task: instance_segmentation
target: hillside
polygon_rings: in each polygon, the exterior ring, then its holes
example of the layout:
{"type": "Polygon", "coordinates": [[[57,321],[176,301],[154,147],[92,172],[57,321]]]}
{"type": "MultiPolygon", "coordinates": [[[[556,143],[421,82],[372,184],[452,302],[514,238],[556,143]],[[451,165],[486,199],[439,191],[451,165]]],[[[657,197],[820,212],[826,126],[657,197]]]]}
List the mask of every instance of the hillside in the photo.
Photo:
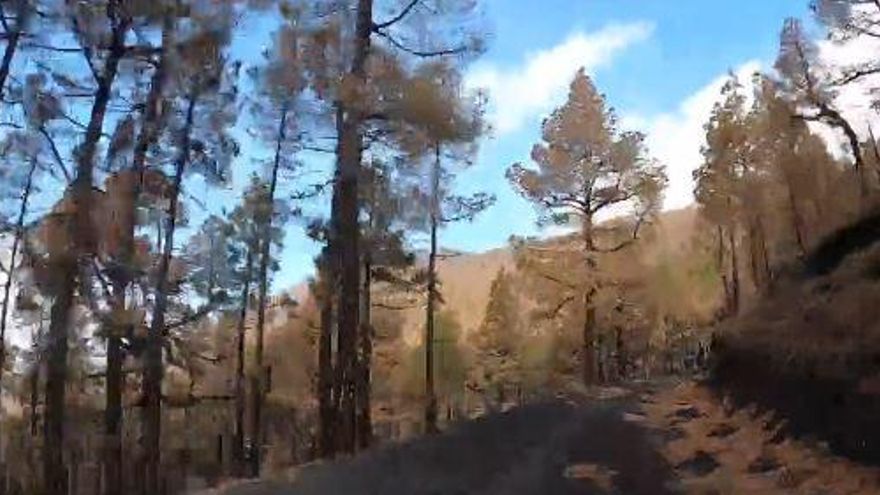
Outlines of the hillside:
{"type": "Polygon", "coordinates": [[[875,216],[837,232],[815,250],[804,266],[780,278],[769,293],[751,310],[724,323],[718,330],[715,348],[714,384],[740,404],[754,403],[776,415],[775,423],[783,424],[786,432],[799,436],[815,436],[827,442],[834,451],[857,459],[880,462],[880,445],[871,440],[880,432],[880,342],[880,287],[876,284],[880,270],[880,231],[875,216]]]}
{"type": "MultiPolygon", "coordinates": [[[[453,312],[462,329],[466,333],[478,327],[483,317],[488,301],[492,281],[501,268],[515,273],[516,269],[512,247],[504,247],[478,253],[456,252],[438,258],[438,276],[444,301],[443,309],[453,312]]],[[[654,266],[672,257],[677,257],[691,250],[698,220],[697,209],[692,207],[662,213],[637,248],[618,258],[622,265],[629,264],[633,252],[646,266],[654,266]]],[[[400,312],[404,322],[404,336],[409,345],[416,345],[420,342],[424,317],[424,308],[420,306],[400,312]]],[[[309,297],[307,284],[301,284],[288,291],[296,299],[302,301],[309,297]]],[[[701,301],[711,306],[715,302],[712,298],[700,297],[701,301]]]]}

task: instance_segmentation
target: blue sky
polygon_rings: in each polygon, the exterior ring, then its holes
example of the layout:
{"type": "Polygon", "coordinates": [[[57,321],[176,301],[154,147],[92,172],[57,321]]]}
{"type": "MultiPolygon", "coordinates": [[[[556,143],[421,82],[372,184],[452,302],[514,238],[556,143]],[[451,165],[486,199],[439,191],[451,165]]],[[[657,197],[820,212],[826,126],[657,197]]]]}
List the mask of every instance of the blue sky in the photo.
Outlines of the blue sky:
{"type": "MultiPolygon", "coordinates": [[[[458,175],[457,183],[462,192],[484,190],[496,194],[499,202],[472,224],[454,225],[442,233],[441,242],[447,248],[477,251],[503,246],[511,235],[538,235],[532,208],[514,194],[504,179],[504,172],[511,163],[527,160],[531,146],[537,139],[541,118],[565,99],[568,82],[579,67],[584,65],[621,116],[624,125],[646,131],[653,153],[666,164],[672,181],[666,207],[680,207],[690,203],[690,171],[698,165],[702,128],[724,76],[732,69],[743,75],[772,64],[783,19],[790,16],[808,18],[807,0],[739,0],[735,2],[710,2],[698,0],[483,0],[491,33],[488,52],[470,67],[467,80],[473,86],[488,86],[492,103],[491,116],[497,131],[483,143],[476,165],[458,175]]],[[[312,273],[312,258],[319,248],[305,239],[299,227],[290,225],[279,273],[275,283],[276,289],[287,289],[312,273]]],[[[253,37],[244,46],[253,51],[253,37]]]]}

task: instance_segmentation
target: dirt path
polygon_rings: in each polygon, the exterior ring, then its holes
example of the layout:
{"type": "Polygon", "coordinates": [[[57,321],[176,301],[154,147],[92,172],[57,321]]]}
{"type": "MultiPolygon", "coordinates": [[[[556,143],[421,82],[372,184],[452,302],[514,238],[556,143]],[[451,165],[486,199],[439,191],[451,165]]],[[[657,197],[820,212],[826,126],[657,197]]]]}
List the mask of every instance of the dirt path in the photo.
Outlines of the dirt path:
{"type": "Polygon", "coordinates": [[[655,494],[673,493],[666,488],[672,475],[656,447],[656,443],[643,425],[623,419],[637,412],[638,402],[635,396],[610,400],[583,400],[532,405],[462,424],[437,437],[418,439],[408,443],[377,450],[352,459],[308,467],[298,472],[294,481],[244,485],[225,491],[227,495],[336,494],[405,494],[409,495],[500,494],[592,494],[596,493],[655,494]]]}
{"type": "Polygon", "coordinates": [[[596,397],[531,405],[461,424],[441,435],[388,446],[351,459],[303,467],[287,481],[263,481],[220,491],[225,495],[269,495],[402,494],[409,495],[637,494],[660,495],[668,493],[728,495],[746,493],[775,494],[880,494],[880,471],[833,456],[821,445],[787,439],[781,432],[779,421],[751,410],[733,410],[707,389],[692,382],[669,382],[646,385],[617,398],[596,397]]]}

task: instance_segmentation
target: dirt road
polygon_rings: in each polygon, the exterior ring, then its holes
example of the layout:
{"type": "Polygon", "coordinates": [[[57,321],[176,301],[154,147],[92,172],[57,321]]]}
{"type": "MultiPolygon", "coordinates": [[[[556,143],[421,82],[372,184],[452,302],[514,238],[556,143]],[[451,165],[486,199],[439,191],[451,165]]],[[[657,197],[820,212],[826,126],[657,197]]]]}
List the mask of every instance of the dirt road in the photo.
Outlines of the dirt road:
{"type": "Polygon", "coordinates": [[[405,494],[409,495],[504,494],[591,494],[595,493],[656,494],[673,493],[667,488],[672,475],[657,446],[657,439],[638,420],[638,398],[631,396],[609,400],[557,401],[527,406],[462,424],[437,437],[417,439],[405,444],[386,447],[352,459],[308,467],[300,471],[293,482],[266,482],[236,487],[226,491],[226,495],[260,495],[405,494]]]}

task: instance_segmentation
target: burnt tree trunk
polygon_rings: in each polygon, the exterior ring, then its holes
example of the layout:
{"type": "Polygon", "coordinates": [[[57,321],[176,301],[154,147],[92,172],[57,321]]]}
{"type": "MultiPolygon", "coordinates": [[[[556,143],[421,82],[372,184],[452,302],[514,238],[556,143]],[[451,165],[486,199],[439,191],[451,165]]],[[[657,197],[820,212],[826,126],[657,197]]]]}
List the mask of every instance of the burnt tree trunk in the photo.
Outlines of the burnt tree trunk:
{"type": "Polygon", "coordinates": [[[245,270],[236,333],[236,363],[235,386],[235,423],[232,450],[232,455],[235,466],[236,475],[244,474],[245,458],[245,409],[246,405],[245,376],[245,354],[246,332],[246,321],[250,295],[250,286],[252,274],[254,253],[254,246],[248,246],[245,264],[245,270]]]}
{"type": "Polygon", "coordinates": [[[741,292],[740,287],[739,266],[736,239],[735,226],[732,224],[728,232],[728,241],[730,246],[731,268],[731,298],[730,315],[734,315],[738,314],[741,302],[740,297],[741,292]]]}
{"type": "Polygon", "coordinates": [[[76,176],[71,187],[73,210],[73,227],[70,231],[73,250],[72,260],[68,254],[58,264],[59,287],[52,304],[49,337],[50,343],[47,357],[46,412],[44,427],[46,444],[57,446],[53,449],[48,449],[44,458],[43,474],[47,493],[62,495],[66,493],[66,473],[63,459],[65,404],[65,393],[67,373],[68,331],[78,277],[78,265],[90,258],[94,251],[95,239],[92,222],[92,194],[95,157],[119,64],[125,53],[125,40],[131,24],[131,20],[116,1],[111,1],[107,8],[108,16],[116,21],[112,31],[108,54],[101,72],[97,79],[97,88],[83,141],[76,151],[76,176]]]}
{"type": "MultiPolygon", "coordinates": [[[[593,385],[596,380],[595,332],[596,316],[596,310],[594,302],[596,290],[592,284],[584,289],[582,305],[584,314],[582,333],[582,378],[584,385],[593,385]]],[[[586,215],[583,222],[582,233],[584,245],[585,262],[587,267],[588,277],[595,276],[596,264],[594,257],[595,246],[593,236],[593,221],[591,215],[586,215]]]]}
{"type": "Polygon", "coordinates": [[[43,423],[44,445],[52,447],[43,450],[43,481],[46,493],[53,495],[67,495],[67,473],[64,458],[65,391],[68,371],[67,366],[69,321],[74,302],[74,290],[77,272],[77,262],[72,256],[53,264],[53,269],[62,282],[54,296],[50,316],[46,362],[45,406],[43,423]]]}
{"type": "Polygon", "coordinates": [[[726,239],[724,233],[724,229],[722,225],[717,225],[716,230],[717,246],[715,267],[718,272],[721,279],[722,286],[724,293],[724,308],[721,310],[728,314],[732,305],[732,285],[726,268],[724,263],[725,259],[725,247],[726,239]]]}
{"type": "MultiPolygon", "coordinates": [[[[344,452],[353,452],[355,447],[355,430],[357,363],[356,341],[360,322],[360,272],[359,183],[363,146],[363,117],[361,109],[346,107],[342,101],[336,103],[340,108],[339,138],[336,181],[334,194],[338,197],[338,210],[333,222],[333,230],[331,240],[336,246],[333,250],[338,257],[339,293],[338,313],[337,386],[339,391],[338,446],[344,452]]],[[[372,16],[373,0],[358,0],[352,63],[350,73],[360,85],[366,85],[366,63],[370,50],[373,21],[372,16]]]]}
{"type": "Polygon", "coordinates": [[[189,158],[191,142],[191,134],[198,97],[196,93],[189,96],[184,127],[181,132],[181,139],[179,153],[175,160],[175,173],[170,194],[167,216],[167,225],[164,231],[163,249],[157,273],[154,309],[146,344],[144,361],[143,400],[143,431],[142,438],[144,454],[144,494],[157,494],[161,492],[160,475],[161,447],[161,389],[164,372],[163,363],[163,354],[166,312],[168,303],[168,278],[173,251],[181,186],[186,165],[189,158]]]}
{"type": "Polygon", "coordinates": [[[274,213],[274,202],[281,162],[282,147],[286,137],[286,130],[288,115],[288,108],[286,104],[282,109],[276,139],[275,154],[266,201],[266,218],[261,219],[260,246],[260,259],[258,273],[258,299],[255,350],[255,374],[252,378],[252,420],[251,431],[254,448],[251,457],[251,474],[255,477],[259,477],[262,453],[262,410],[265,392],[266,372],[264,368],[264,338],[267,300],[268,296],[268,270],[270,262],[272,241],[271,237],[274,213]]]}
{"type": "Polygon", "coordinates": [[[334,323],[333,318],[333,300],[332,293],[333,289],[327,269],[328,259],[324,255],[320,263],[321,271],[319,280],[320,308],[320,332],[318,344],[318,366],[317,391],[319,406],[319,430],[318,447],[319,455],[324,458],[331,458],[335,453],[335,410],[333,398],[334,387],[333,382],[332,344],[334,323]]]}
{"type": "Polygon", "coordinates": [[[773,287],[773,273],[770,262],[769,254],[767,246],[767,233],[763,223],[759,217],[757,221],[758,246],[761,259],[761,267],[764,280],[765,290],[772,291],[773,287]]]}
{"type": "MultiPolygon", "coordinates": [[[[5,91],[5,82],[8,77],[10,70],[12,61],[22,34],[22,26],[17,25],[15,30],[7,33],[6,42],[7,42],[2,59],[0,63],[0,99],[3,98],[5,91]]],[[[6,14],[0,13],[1,16],[6,14]]],[[[21,22],[20,18],[17,22],[21,22]]]]}
{"type": "Polygon", "coordinates": [[[362,292],[362,320],[360,338],[359,372],[357,406],[357,443],[359,449],[366,449],[372,444],[373,436],[371,414],[371,372],[373,341],[373,328],[371,320],[371,303],[372,264],[370,249],[366,249],[364,254],[362,292]]]}
{"type": "MultiPolygon", "coordinates": [[[[144,109],[143,123],[135,144],[130,175],[123,183],[126,188],[126,201],[117,267],[111,276],[114,294],[111,303],[112,312],[117,315],[125,314],[127,307],[126,292],[135,279],[135,236],[137,225],[137,211],[146,169],[146,156],[149,148],[155,141],[158,130],[167,63],[163,55],[153,74],[144,109]]],[[[123,336],[133,331],[132,322],[111,325],[106,334],[107,349],[104,424],[104,453],[103,458],[105,495],[122,495],[124,486],[123,471],[122,425],[123,417],[122,392],[124,386],[124,379],[122,369],[125,357],[122,345],[123,336]]],[[[166,14],[163,27],[162,42],[163,49],[168,50],[171,46],[172,18],[170,14],[166,14]]]]}
{"type": "Polygon", "coordinates": [[[435,148],[435,161],[431,170],[430,226],[430,248],[428,264],[427,285],[426,322],[425,347],[425,408],[424,412],[425,428],[427,433],[438,433],[437,421],[438,409],[435,387],[434,363],[435,321],[435,307],[437,298],[436,279],[436,264],[438,244],[437,237],[440,211],[439,199],[440,173],[440,149],[438,144],[435,148]]]}

